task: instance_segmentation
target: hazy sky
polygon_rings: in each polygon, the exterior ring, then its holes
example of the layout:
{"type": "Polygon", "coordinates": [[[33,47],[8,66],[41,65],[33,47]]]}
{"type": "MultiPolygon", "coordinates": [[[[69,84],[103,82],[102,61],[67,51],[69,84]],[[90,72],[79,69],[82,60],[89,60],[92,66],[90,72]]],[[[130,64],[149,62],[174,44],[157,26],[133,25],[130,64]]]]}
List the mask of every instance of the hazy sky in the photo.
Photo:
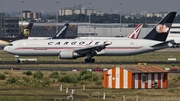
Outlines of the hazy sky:
{"type": "Polygon", "coordinates": [[[53,11],[51,12],[56,12],[57,10],[57,6],[56,2],[59,1],[58,7],[59,9],[63,9],[65,7],[73,7],[74,5],[78,5],[82,4],[84,6],[89,6],[95,9],[98,11],[107,12],[118,10],[119,10],[121,7],[123,12],[135,12],[139,13],[142,11],[154,12],[165,11],[178,11],[176,12],[180,13],[180,0],[24,0],[24,1],[23,5],[21,2],[23,0],[0,0],[0,12],[4,11],[20,11],[22,5],[22,8],[24,10],[38,11],[39,12],[43,10],[48,12],[53,11]],[[89,2],[93,3],[90,6],[89,2]],[[124,4],[120,6],[120,3],[124,4]]]}

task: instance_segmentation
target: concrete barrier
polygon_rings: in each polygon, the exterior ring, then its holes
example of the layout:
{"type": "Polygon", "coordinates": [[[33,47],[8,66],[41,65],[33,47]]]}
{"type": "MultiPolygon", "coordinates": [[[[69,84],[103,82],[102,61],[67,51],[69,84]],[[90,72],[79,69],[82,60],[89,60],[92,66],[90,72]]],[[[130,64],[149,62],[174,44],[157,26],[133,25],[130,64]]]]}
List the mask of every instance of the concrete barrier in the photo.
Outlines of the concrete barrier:
{"type": "Polygon", "coordinates": [[[24,58],[20,58],[18,59],[22,62],[31,61],[37,62],[37,59],[35,58],[26,58],[28,59],[24,58]]]}
{"type": "Polygon", "coordinates": [[[168,61],[176,61],[176,58],[168,58],[168,61]]]}

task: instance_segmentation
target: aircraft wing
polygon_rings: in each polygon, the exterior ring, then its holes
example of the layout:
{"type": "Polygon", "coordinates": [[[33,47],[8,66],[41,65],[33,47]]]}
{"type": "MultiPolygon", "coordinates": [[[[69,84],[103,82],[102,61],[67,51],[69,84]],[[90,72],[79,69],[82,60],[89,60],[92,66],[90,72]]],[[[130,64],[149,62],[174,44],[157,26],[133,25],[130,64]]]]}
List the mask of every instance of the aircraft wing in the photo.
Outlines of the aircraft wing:
{"type": "Polygon", "coordinates": [[[107,48],[105,47],[109,45],[112,43],[105,43],[103,44],[97,45],[84,47],[82,48],[78,48],[74,50],[76,52],[80,54],[94,53],[99,52],[104,49],[107,48]]]}

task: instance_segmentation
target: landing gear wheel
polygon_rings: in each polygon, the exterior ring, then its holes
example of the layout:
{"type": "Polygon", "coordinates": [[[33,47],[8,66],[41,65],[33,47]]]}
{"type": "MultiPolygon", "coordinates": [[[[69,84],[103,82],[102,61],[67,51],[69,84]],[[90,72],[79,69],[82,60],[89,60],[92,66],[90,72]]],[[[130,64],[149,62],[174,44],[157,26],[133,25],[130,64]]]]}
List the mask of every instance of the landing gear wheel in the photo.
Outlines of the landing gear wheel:
{"type": "Polygon", "coordinates": [[[20,63],[21,61],[18,59],[16,59],[16,63],[20,63]]]}
{"type": "Polygon", "coordinates": [[[94,58],[90,59],[86,58],[85,61],[87,63],[94,63],[95,61],[95,59],[94,58]]]}
{"type": "Polygon", "coordinates": [[[85,61],[87,63],[89,63],[89,59],[86,58],[85,61]]]}
{"type": "Polygon", "coordinates": [[[95,61],[95,59],[93,58],[89,60],[91,61],[89,62],[94,63],[95,61]]]}

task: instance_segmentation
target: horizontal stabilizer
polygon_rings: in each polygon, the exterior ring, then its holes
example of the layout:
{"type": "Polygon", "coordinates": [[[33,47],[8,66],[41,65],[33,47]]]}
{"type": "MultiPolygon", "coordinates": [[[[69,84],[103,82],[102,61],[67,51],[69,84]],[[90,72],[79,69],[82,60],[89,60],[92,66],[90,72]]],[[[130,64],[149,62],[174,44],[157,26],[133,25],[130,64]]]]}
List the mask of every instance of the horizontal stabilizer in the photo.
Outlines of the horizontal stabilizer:
{"type": "Polygon", "coordinates": [[[170,44],[173,45],[174,41],[175,40],[170,40],[165,42],[164,42],[151,46],[152,47],[159,47],[170,44]]]}

